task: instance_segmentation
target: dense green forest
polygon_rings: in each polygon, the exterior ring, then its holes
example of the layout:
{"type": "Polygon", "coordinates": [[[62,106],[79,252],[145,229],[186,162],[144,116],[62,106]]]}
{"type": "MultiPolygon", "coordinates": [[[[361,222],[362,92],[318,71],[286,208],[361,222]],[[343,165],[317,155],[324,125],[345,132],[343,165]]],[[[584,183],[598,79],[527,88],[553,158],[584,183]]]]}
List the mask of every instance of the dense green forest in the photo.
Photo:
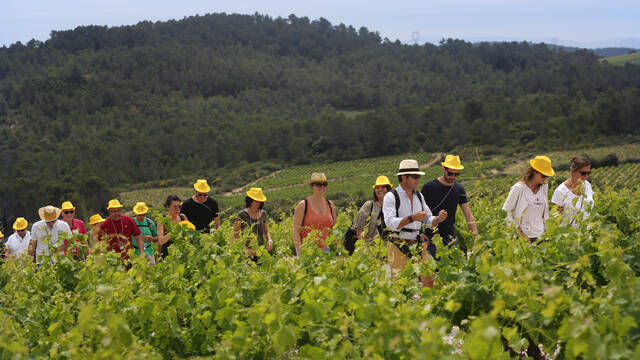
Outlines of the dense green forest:
{"type": "Polygon", "coordinates": [[[486,151],[561,146],[640,132],[640,66],[617,67],[600,63],[594,54],[585,50],[570,52],[551,50],[545,44],[514,43],[472,43],[448,38],[437,45],[411,46],[381,38],[375,31],[303,17],[273,18],[261,15],[212,14],[165,22],[142,22],[132,26],[112,27],[86,26],[67,31],[53,31],[49,40],[14,44],[0,49],[0,221],[5,227],[17,216],[34,217],[37,207],[70,199],[87,211],[102,208],[116,186],[189,175],[214,177],[220,169],[266,160],[284,165],[331,160],[345,160],[415,151],[446,151],[459,146],[478,146],[486,151]]]}

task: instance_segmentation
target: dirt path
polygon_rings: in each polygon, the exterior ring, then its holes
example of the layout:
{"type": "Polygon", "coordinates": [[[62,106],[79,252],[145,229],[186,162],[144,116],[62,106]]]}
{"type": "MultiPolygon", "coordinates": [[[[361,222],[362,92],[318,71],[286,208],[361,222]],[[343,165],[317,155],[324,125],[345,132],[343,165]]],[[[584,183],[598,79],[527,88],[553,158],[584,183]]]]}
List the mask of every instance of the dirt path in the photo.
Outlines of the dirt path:
{"type": "MultiPolygon", "coordinates": [[[[255,184],[259,181],[265,178],[270,177],[274,177],[283,170],[278,170],[268,175],[243,186],[232,190],[231,192],[227,192],[222,195],[225,196],[231,196],[241,191],[242,189],[255,184]]],[[[443,153],[436,153],[432,159],[428,162],[419,166],[421,169],[428,168],[441,159],[443,153]]],[[[333,181],[338,181],[350,178],[359,177],[375,176],[378,173],[366,173],[353,176],[338,177],[327,179],[333,181]]],[[[262,189],[265,191],[271,191],[295,187],[306,186],[303,184],[289,184],[287,185],[279,186],[262,189]]]]}

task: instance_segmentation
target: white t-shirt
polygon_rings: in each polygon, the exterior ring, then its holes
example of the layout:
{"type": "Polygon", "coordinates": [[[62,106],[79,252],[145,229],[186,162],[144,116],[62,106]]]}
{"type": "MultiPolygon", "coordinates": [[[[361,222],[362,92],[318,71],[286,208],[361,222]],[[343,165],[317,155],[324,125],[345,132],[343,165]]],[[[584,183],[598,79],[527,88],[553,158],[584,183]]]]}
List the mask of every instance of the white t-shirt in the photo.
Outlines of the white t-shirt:
{"type": "Polygon", "coordinates": [[[548,216],[548,203],[547,199],[548,189],[548,184],[542,184],[535,195],[530,188],[521,181],[512,186],[511,190],[502,208],[507,212],[507,222],[514,225],[518,226],[527,237],[532,238],[537,238],[545,231],[545,221],[548,216]]]}
{"type": "Polygon", "coordinates": [[[42,263],[41,256],[50,256],[50,247],[56,248],[64,244],[63,243],[61,233],[66,233],[68,237],[72,234],[70,228],[66,222],[59,220],[55,222],[50,230],[45,221],[42,220],[37,222],[32,226],[31,233],[32,238],[37,241],[36,246],[36,259],[38,264],[42,263]]]}
{"type": "Polygon", "coordinates": [[[580,221],[587,218],[591,209],[593,206],[593,191],[589,181],[584,181],[582,188],[582,195],[579,196],[575,194],[563,183],[555,189],[552,199],[552,203],[563,207],[562,217],[564,222],[573,226],[574,227],[578,227],[580,221]]]}
{"type": "Polygon", "coordinates": [[[16,257],[21,257],[25,253],[26,253],[30,243],[31,239],[30,233],[31,232],[27,231],[23,239],[16,233],[9,236],[5,245],[7,249],[11,252],[12,256],[16,257]]]}

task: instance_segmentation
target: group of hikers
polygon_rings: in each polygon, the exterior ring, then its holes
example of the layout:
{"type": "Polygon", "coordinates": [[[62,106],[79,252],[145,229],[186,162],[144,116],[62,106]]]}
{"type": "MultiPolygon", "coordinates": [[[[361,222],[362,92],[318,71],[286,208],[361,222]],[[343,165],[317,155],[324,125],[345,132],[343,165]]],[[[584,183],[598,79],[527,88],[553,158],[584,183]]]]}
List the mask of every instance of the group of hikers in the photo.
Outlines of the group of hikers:
{"type": "MultiPolygon", "coordinates": [[[[398,186],[394,187],[387,176],[378,176],[373,186],[372,197],[361,206],[351,226],[345,234],[344,246],[351,254],[355,248],[355,241],[362,240],[365,246],[371,246],[377,236],[383,238],[393,278],[412,260],[412,249],[418,249],[421,260],[425,261],[429,255],[438,261],[437,248],[432,240],[435,233],[441,236],[443,246],[457,246],[457,238],[454,225],[457,208],[461,209],[475,242],[478,236],[478,229],[463,185],[456,181],[464,168],[458,155],[447,155],[442,163],[442,175],[425,183],[418,189],[423,172],[415,159],[401,160],[397,173],[398,186]]],[[[107,250],[117,252],[129,267],[128,250],[133,248],[136,256],[145,257],[150,264],[154,264],[168,255],[168,247],[173,243],[163,221],[157,224],[147,216],[148,206],[140,201],[133,208],[134,219],[122,213],[123,207],[117,199],[108,201],[109,218],[103,219],[98,213],[90,218],[91,232],[89,236],[95,241],[105,241],[107,250]],[[157,243],[158,254],[154,253],[152,243],[157,243]]],[[[39,265],[54,251],[69,252],[75,257],[84,258],[92,249],[87,246],[82,254],[77,245],[69,242],[73,233],[88,234],[83,221],[75,219],[75,208],[71,202],[65,201],[60,208],[48,205],[38,210],[39,220],[27,231],[28,221],[21,217],[16,219],[13,225],[14,232],[5,243],[7,257],[32,256],[39,265]],[[63,233],[67,234],[62,242],[57,241],[63,233]]],[[[502,209],[507,212],[506,221],[516,229],[516,235],[530,242],[537,242],[545,230],[545,223],[549,216],[548,191],[548,178],[555,175],[550,159],[546,156],[537,156],[529,161],[530,166],[521,180],[512,186],[502,209]]],[[[312,193],[296,205],[293,217],[292,239],[298,257],[302,254],[301,245],[306,238],[315,239],[316,245],[324,252],[330,252],[325,241],[336,223],[336,207],[325,197],[329,180],[324,173],[313,173],[304,184],[310,186],[312,193]]],[[[551,201],[562,215],[563,222],[575,227],[588,216],[593,204],[593,191],[588,180],[592,168],[588,158],[579,156],[572,159],[570,165],[570,176],[555,189],[551,201]]],[[[193,186],[194,195],[182,202],[177,195],[169,195],[164,204],[169,222],[181,224],[206,233],[220,226],[218,202],[209,197],[210,187],[205,179],[198,179],[193,186]]],[[[248,230],[253,234],[245,244],[246,255],[254,262],[259,262],[256,246],[272,251],[273,243],[268,227],[268,215],[263,207],[267,199],[261,188],[253,187],[246,192],[245,206],[234,218],[234,238],[239,239],[242,232],[248,230]]],[[[433,274],[418,276],[423,286],[433,286],[433,274]]]]}

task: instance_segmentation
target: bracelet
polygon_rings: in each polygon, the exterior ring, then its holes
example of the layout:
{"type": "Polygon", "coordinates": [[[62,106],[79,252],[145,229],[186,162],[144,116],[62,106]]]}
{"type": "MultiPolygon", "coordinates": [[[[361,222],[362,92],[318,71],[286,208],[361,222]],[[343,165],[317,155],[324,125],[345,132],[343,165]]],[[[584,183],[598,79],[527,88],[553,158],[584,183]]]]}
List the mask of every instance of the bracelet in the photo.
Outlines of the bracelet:
{"type": "Polygon", "coordinates": [[[408,218],[410,223],[414,222],[413,221],[412,215],[409,215],[408,218]]]}

